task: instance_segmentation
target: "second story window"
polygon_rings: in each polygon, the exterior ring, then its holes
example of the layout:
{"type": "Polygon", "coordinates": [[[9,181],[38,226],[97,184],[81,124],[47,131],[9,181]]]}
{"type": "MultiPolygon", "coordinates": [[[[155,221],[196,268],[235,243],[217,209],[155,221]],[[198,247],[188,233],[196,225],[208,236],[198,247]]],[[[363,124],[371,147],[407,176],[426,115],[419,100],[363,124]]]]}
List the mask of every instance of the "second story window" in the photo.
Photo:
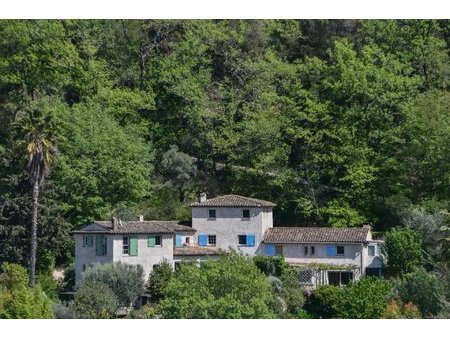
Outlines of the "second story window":
{"type": "Polygon", "coordinates": [[[83,247],[93,247],[93,236],[83,236],[83,247]]]}
{"type": "Polygon", "coordinates": [[[208,235],[208,245],[213,246],[217,245],[216,244],[216,235],[208,235]]]}
{"type": "Polygon", "coordinates": [[[162,246],[162,240],[161,236],[149,236],[147,240],[147,247],[151,247],[160,246],[158,247],[162,246]]]}
{"type": "Polygon", "coordinates": [[[188,246],[190,243],[190,237],[185,237],[185,242],[188,246]]]}
{"type": "Polygon", "coordinates": [[[106,236],[97,235],[96,238],[96,245],[95,243],[96,251],[96,256],[105,256],[107,253],[107,240],[106,236]]]}
{"type": "Polygon", "coordinates": [[[251,247],[255,246],[255,235],[251,234],[247,234],[245,235],[238,235],[238,245],[243,246],[247,246],[251,247]]]}
{"type": "Polygon", "coordinates": [[[368,248],[368,255],[371,256],[375,256],[375,246],[373,245],[369,245],[368,248]]]}
{"type": "Polygon", "coordinates": [[[243,211],[242,218],[245,219],[249,219],[250,217],[250,210],[248,209],[243,209],[243,211]]]}
{"type": "Polygon", "coordinates": [[[125,236],[124,236],[122,240],[123,242],[122,247],[122,251],[124,255],[129,255],[129,237],[125,236]]]}
{"type": "Polygon", "coordinates": [[[208,218],[211,219],[215,219],[216,217],[216,210],[214,209],[209,209],[208,212],[208,218]]]}

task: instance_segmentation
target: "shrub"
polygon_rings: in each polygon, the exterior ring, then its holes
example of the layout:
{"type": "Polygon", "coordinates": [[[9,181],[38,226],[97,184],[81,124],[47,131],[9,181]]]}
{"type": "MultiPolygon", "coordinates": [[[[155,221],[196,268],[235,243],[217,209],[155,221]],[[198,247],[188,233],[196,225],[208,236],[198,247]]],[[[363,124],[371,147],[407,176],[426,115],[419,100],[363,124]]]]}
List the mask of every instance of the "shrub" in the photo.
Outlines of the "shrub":
{"type": "Polygon", "coordinates": [[[115,263],[97,264],[87,268],[84,274],[84,283],[89,283],[93,281],[98,281],[107,285],[113,292],[119,301],[119,305],[127,307],[134,304],[143,291],[144,282],[143,277],[143,268],[139,265],[130,265],[119,262],[115,263]]]}
{"type": "Polygon", "coordinates": [[[421,318],[421,314],[417,306],[410,302],[405,305],[399,298],[395,298],[387,305],[384,311],[382,318],[389,319],[417,319],[421,318]]]}
{"type": "Polygon", "coordinates": [[[54,316],[54,318],[59,319],[77,319],[78,317],[76,310],[74,301],[70,301],[65,303],[59,301],[52,304],[52,309],[54,316]]]}
{"type": "Polygon", "coordinates": [[[249,258],[235,252],[231,252],[223,255],[217,260],[206,261],[201,267],[189,264],[181,265],[179,270],[170,281],[166,290],[166,297],[158,304],[157,313],[164,318],[270,318],[274,315],[271,308],[274,299],[270,285],[266,277],[260,272],[249,258]]]}
{"type": "Polygon", "coordinates": [[[64,277],[63,284],[62,288],[67,291],[76,289],[75,288],[75,267],[74,262],[67,266],[67,267],[64,271],[64,277]]]}
{"type": "Polygon", "coordinates": [[[287,312],[295,316],[302,308],[304,304],[304,299],[303,290],[298,278],[297,272],[294,269],[290,268],[288,270],[286,269],[280,278],[282,282],[282,290],[281,295],[286,305],[287,312]]]}
{"type": "Polygon", "coordinates": [[[75,305],[77,314],[82,318],[95,319],[105,319],[114,317],[119,305],[119,300],[111,289],[104,283],[97,280],[90,280],[83,285],[75,294],[75,305]]]}
{"type": "Polygon", "coordinates": [[[414,271],[415,268],[420,267],[423,263],[423,257],[422,238],[417,232],[410,228],[394,228],[386,234],[385,242],[383,246],[383,252],[387,260],[387,266],[389,275],[393,276],[397,276],[414,271]]]}
{"type": "Polygon", "coordinates": [[[297,313],[296,318],[299,319],[312,319],[315,317],[312,314],[307,311],[303,309],[300,309],[297,313]]]}
{"type": "Polygon", "coordinates": [[[34,290],[28,288],[28,274],[25,268],[17,264],[3,263],[2,267],[3,273],[0,282],[0,318],[9,319],[46,318],[52,318],[53,316],[50,307],[51,304],[49,298],[43,293],[39,283],[34,290]]]}
{"type": "Polygon", "coordinates": [[[153,302],[159,302],[165,295],[167,286],[169,282],[173,275],[172,265],[167,260],[163,260],[159,266],[155,267],[151,273],[150,273],[146,287],[146,289],[151,295],[153,302]]]}
{"type": "Polygon", "coordinates": [[[41,286],[44,292],[50,299],[54,300],[58,299],[58,294],[60,287],[60,283],[56,280],[54,278],[52,274],[47,272],[46,273],[42,273],[37,275],[36,278],[37,283],[41,286]]]}
{"type": "Polygon", "coordinates": [[[374,277],[364,277],[356,283],[351,283],[345,290],[343,294],[342,300],[339,306],[338,318],[367,319],[381,318],[389,300],[391,289],[389,284],[384,280],[374,277]]]}
{"type": "Polygon", "coordinates": [[[427,272],[423,269],[417,269],[416,271],[407,274],[403,276],[395,283],[397,291],[403,302],[411,302],[417,305],[421,312],[426,317],[434,316],[439,313],[443,308],[443,305],[440,299],[445,299],[445,292],[444,287],[441,282],[433,275],[427,272]]]}
{"type": "Polygon", "coordinates": [[[285,261],[283,256],[274,257],[264,256],[254,256],[253,259],[254,264],[258,267],[258,269],[262,272],[267,276],[271,275],[273,276],[280,277],[286,270],[290,269],[289,265],[285,261]]]}
{"type": "Polygon", "coordinates": [[[311,295],[305,307],[314,317],[319,318],[336,318],[338,315],[340,307],[343,297],[343,290],[337,286],[329,285],[325,285],[317,288],[311,295]]]}

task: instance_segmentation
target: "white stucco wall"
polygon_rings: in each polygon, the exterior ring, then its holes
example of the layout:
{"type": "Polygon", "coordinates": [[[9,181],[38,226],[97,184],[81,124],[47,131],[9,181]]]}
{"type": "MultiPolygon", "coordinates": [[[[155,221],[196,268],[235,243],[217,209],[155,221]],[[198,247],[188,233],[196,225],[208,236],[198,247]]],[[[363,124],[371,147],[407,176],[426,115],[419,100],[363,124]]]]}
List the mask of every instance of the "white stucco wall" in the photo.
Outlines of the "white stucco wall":
{"type": "Polygon", "coordinates": [[[262,246],[261,242],[263,233],[265,229],[273,225],[271,208],[267,208],[264,216],[261,208],[215,207],[208,208],[202,207],[192,207],[192,227],[197,230],[193,241],[198,244],[198,236],[201,234],[216,235],[216,248],[227,249],[231,248],[240,250],[246,254],[253,255],[256,253],[262,253],[262,246]],[[238,235],[248,235],[250,234],[255,235],[255,247],[243,246],[238,244],[238,235]],[[210,209],[216,210],[216,219],[208,219],[208,213],[210,209]],[[250,219],[243,219],[242,214],[244,209],[250,210],[250,219]]]}
{"type": "Polygon", "coordinates": [[[173,252],[174,246],[172,234],[159,235],[162,237],[162,246],[148,247],[147,244],[148,235],[137,235],[138,239],[138,252],[137,256],[123,255],[123,237],[128,235],[113,235],[114,242],[113,261],[134,265],[140,264],[144,269],[144,277],[146,281],[153,268],[153,265],[158,264],[164,259],[166,259],[173,265],[173,252]]]}
{"type": "Polygon", "coordinates": [[[113,243],[112,236],[106,236],[107,240],[107,254],[104,256],[96,256],[96,241],[95,237],[101,234],[92,234],[89,236],[93,236],[93,247],[83,247],[83,235],[79,234],[74,235],[75,241],[75,279],[77,283],[81,278],[83,270],[83,265],[86,269],[90,264],[101,263],[101,264],[113,261],[113,243]]]}

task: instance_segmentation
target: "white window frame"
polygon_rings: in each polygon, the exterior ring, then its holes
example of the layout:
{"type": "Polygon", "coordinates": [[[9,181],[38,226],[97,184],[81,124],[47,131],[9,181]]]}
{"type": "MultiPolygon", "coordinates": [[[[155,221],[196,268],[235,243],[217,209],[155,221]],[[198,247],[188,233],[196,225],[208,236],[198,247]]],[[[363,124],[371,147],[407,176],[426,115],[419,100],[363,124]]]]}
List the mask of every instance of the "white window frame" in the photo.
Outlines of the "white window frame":
{"type": "Polygon", "coordinates": [[[216,246],[217,244],[217,236],[214,234],[210,234],[206,235],[208,236],[208,242],[207,246],[216,246]],[[213,245],[210,241],[210,237],[211,239],[214,238],[214,242],[213,245]]]}
{"type": "Polygon", "coordinates": [[[123,236],[122,239],[122,255],[129,256],[130,254],[130,237],[128,236],[123,236]],[[125,238],[126,240],[126,245],[125,242],[125,238]]]}

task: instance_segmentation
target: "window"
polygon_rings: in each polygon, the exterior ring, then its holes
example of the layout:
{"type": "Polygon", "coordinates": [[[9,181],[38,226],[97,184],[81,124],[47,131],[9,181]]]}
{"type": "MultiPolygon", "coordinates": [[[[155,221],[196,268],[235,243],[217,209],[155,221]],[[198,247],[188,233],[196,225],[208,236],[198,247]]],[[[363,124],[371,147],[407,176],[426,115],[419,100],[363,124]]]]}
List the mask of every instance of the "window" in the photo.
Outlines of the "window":
{"type": "Polygon", "coordinates": [[[208,245],[213,246],[217,245],[216,244],[216,235],[208,235],[208,245]]]}
{"type": "Polygon", "coordinates": [[[244,209],[243,212],[242,218],[245,219],[249,219],[250,217],[250,210],[248,209],[244,209]]]}
{"type": "Polygon", "coordinates": [[[304,246],[304,254],[305,256],[308,255],[308,247],[306,246],[304,246]]]}
{"type": "Polygon", "coordinates": [[[93,236],[83,236],[83,247],[93,247],[93,236]]]}
{"type": "Polygon", "coordinates": [[[185,237],[185,243],[189,245],[190,243],[190,237],[185,237]]]}
{"type": "Polygon", "coordinates": [[[375,246],[373,245],[369,245],[368,248],[368,255],[371,256],[375,256],[375,246]]]}
{"type": "Polygon", "coordinates": [[[83,264],[82,267],[82,268],[83,273],[86,269],[86,264],[83,264]]]}
{"type": "Polygon", "coordinates": [[[336,249],[336,254],[339,255],[344,255],[344,246],[337,246],[336,249]]]}
{"type": "Polygon", "coordinates": [[[95,244],[96,250],[96,256],[103,256],[107,254],[107,240],[106,236],[102,236],[98,235],[97,237],[96,235],[96,246],[95,244]]]}
{"type": "Polygon", "coordinates": [[[313,246],[310,247],[311,255],[314,255],[315,253],[315,247],[313,246]]]}
{"type": "Polygon", "coordinates": [[[247,236],[245,235],[238,235],[238,244],[241,245],[247,245],[247,236]]]}
{"type": "Polygon", "coordinates": [[[129,237],[125,236],[123,238],[123,244],[122,246],[123,250],[123,254],[125,255],[129,255],[129,237]]]}
{"type": "Polygon", "coordinates": [[[208,210],[208,215],[209,219],[215,219],[216,217],[216,211],[215,209],[212,209],[208,210]]]}
{"type": "Polygon", "coordinates": [[[150,236],[148,237],[147,246],[149,247],[162,246],[162,240],[161,236],[150,236]]]}
{"type": "Polygon", "coordinates": [[[283,254],[282,245],[276,245],[275,248],[275,255],[280,256],[284,255],[283,254]]]}

